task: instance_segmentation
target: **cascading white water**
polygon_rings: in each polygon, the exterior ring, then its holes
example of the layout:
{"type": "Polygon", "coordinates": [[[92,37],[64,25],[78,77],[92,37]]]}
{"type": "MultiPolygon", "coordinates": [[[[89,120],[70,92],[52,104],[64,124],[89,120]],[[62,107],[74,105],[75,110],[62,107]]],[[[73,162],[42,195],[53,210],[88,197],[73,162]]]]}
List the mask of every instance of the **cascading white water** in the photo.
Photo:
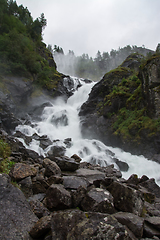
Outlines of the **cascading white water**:
{"type": "Polygon", "coordinates": [[[155,178],[156,182],[160,185],[160,164],[147,159],[143,156],[138,156],[125,152],[118,148],[115,148],[104,145],[103,143],[97,140],[93,139],[94,140],[83,139],[81,135],[80,125],[80,121],[78,113],[82,104],[87,100],[89,92],[95,83],[85,84],[82,80],[81,82],[82,86],[68,99],[67,103],[61,98],[59,98],[55,101],[51,102],[52,106],[46,107],[45,108],[41,117],[42,120],[38,122],[34,122],[32,126],[26,125],[19,125],[16,129],[28,136],[32,136],[35,132],[40,136],[47,135],[50,140],[55,142],[44,150],[39,146],[39,142],[33,139],[29,146],[26,145],[22,139],[21,140],[26,147],[31,149],[37,152],[42,155],[46,156],[47,152],[51,146],[57,145],[66,147],[64,144],[64,140],[68,138],[72,139],[71,147],[66,148],[66,153],[65,155],[69,157],[75,154],[79,155],[82,159],[82,161],[90,162],[95,164],[99,164],[102,166],[106,166],[113,163],[116,168],[118,168],[117,164],[115,163],[114,158],[118,159],[123,162],[127,163],[129,166],[129,170],[126,172],[122,172],[124,178],[128,178],[131,174],[136,173],[140,178],[142,175],[146,175],[151,178],[155,178]],[[60,140],[58,141],[54,141],[55,140],[60,140]]]}

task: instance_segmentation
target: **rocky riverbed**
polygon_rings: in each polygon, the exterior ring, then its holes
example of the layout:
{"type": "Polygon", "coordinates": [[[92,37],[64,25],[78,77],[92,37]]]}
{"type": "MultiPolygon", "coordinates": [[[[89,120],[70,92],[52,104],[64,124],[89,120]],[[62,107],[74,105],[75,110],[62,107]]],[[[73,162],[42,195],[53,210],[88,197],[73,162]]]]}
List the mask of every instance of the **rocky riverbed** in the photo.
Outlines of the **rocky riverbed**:
{"type": "Polygon", "coordinates": [[[1,130],[1,138],[5,139],[12,146],[10,159],[16,163],[10,171],[9,175],[2,173],[0,176],[0,233],[1,239],[43,239],[47,240],[52,239],[141,239],[159,239],[160,235],[160,187],[156,184],[154,179],[149,179],[146,175],[139,178],[136,174],[131,175],[129,179],[123,179],[121,172],[115,169],[113,165],[102,167],[82,162],[79,156],[74,155],[70,158],[54,154],[47,158],[40,157],[33,151],[25,149],[21,143],[13,137],[1,130]]]}

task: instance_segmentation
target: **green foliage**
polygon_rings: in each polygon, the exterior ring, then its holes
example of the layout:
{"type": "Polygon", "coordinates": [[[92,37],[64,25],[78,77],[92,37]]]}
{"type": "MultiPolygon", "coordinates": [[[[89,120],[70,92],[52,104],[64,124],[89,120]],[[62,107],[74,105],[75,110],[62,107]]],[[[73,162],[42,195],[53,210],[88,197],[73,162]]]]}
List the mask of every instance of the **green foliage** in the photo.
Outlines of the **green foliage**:
{"type": "Polygon", "coordinates": [[[11,151],[9,146],[4,140],[0,139],[0,157],[2,158],[6,158],[10,156],[10,151],[11,151]]]}
{"type": "Polygon", "coordinates": [[[143,129],[147,129],[148,131],[148,136],[152,136],[152,135],[156,134],[156,132],[160,131],[160,119],[153,119],[149,118],[146,114],[146,109],[144,108],[140,110],[136,110],[132,111],[125,108],[121,108],[123,109],[120,109],[116,117],[116,121],[113,124],[113,126],[114,134],[118,135],[122,135],[124,139],[128,139],[128,140],[134,136],[136,142],[140,137],[141,131],[143,131],[143,129]]]}
{"type": "Polygon", "coordinates": [[[11,168],[15,163],[14,162],[9,160],[8,157],[9,157],[11,152],[10,147],[4,140],[0,139],[0,157],[4,159],[0,162],[0,172],[2,172],[8,174],[11,168]]]}
{"type": "Polygon", "coordinates": [[[42,12],[41,16],[33,21],[33,19],[29,11],[21,5],[17,7],[16,1],[10,0],[11,1],[4,0],[0,0],[0,71],[2,75],[14,74],[15,75],[25,76],[30,78],[42,86],[46,87],[50,89],[52,86],[56,86],[58,79],[56,70],[56,66],[53,64],[49,65],[49,62],[54,62],[53,56],[42,41],[42,31],[47,24],[46,20],[42,12]]]}
{"type": "Polygon", "coordinates": [[[6,158],[6,159],[3,160],[0,164],[0,172],[3,173],[9,174],[10,170],[12,167],[13,165],[14,167],[15,163],[14,161],[10,161],[10,160],[6,158]]]}

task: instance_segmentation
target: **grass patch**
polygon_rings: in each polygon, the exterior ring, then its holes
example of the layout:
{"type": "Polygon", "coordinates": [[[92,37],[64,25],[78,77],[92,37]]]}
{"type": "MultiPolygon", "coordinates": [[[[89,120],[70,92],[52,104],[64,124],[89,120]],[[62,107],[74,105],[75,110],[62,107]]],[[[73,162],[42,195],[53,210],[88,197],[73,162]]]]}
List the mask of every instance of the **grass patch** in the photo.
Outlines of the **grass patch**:
{"type": "Polygon", "coordinates": [[[0,162],[0,172],[3,173],[9,174],[9,172],[12,167],[15,163],[14,161],[10,161],[9,158],[11,152],[10,147],[4,140],[0,139],[0,158],[4,159],[0,162]]]}

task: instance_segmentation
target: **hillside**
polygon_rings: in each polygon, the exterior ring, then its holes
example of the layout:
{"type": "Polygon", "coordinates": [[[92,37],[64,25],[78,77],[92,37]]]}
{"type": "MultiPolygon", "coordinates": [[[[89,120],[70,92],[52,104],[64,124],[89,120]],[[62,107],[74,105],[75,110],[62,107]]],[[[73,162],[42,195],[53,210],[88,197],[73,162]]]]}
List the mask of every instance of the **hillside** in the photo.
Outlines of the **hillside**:
{"type": "Polygon", "coordinates": [[[52,55],[43,42],[42,35],[43,29],[47,26],[47,21],[42,13],[40,17],[34,20],[33,19],[28,9],[23,7],[23,5],[17,6],[16,1],[12,1],[2,0],[0,3],[0,75],[5,76],[7,75],[24,77],[48,89],[52,89],[57,87],[58,81],[62,78],[61,74],[57,72],[55,63],[52,55]]]}
{"type": "Polygon", "coordinates": [[[132,54],[117,68],[105,74],[102,80],[95,85],[90,93],[88,101],[81,106],[80,116],[83,116],[82,124],[83,134],[85,136],[97,137],[105,143],[120,147],[135,154],[143,154],[152,159],[154,154],[159,154],[160,125],[159,104],[160,98],[159,94],[160,80],[159,74],[160,68],[160,59],[159,52],[147,60],[143,61],[143,56],[139,54],[132,54]]]}

